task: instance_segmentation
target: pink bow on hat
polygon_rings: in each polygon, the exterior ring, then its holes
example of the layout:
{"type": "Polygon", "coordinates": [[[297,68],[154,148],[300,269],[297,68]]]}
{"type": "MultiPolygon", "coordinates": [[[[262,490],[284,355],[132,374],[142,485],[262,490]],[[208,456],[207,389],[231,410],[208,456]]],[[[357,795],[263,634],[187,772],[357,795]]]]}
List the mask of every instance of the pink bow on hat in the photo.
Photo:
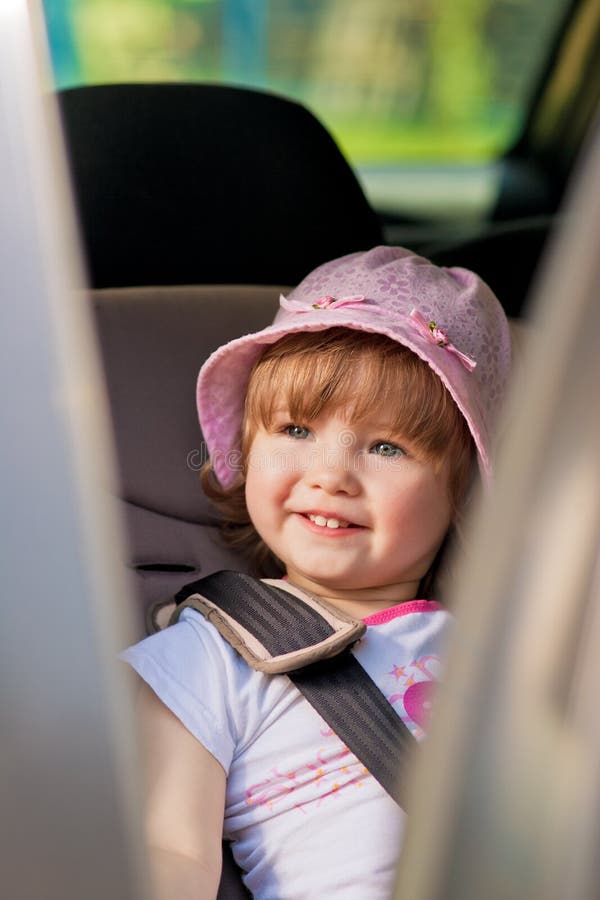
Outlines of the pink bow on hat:
{"type": "Polygon", "coordinates": [[[427,321],[424,317],[417,309],[413,308],[409,315],[409,319],[419,333],[430,343],[435,344],[445,349],[457,357],[463,365],[469,372],[473,371],[478,363],[459,350],[452,344],[444,330],[438,327],[434,321],[427,321]]]}
{"type": "MultiPolygon", "coordinates": [[[[349,296],[337,299],[331,296],[327,295],[318,298],[311,306],[307,306],[297,301],[289,300],[280,294],[280,306],[288,311],[301,312],[309,312],[313,309],[337,309],[356,305],[364,302],[366,298],[362,295],[349,296]]],[[[381,312],[379,308],[371,305],[368,310],[372,311],[381,312]]]]}

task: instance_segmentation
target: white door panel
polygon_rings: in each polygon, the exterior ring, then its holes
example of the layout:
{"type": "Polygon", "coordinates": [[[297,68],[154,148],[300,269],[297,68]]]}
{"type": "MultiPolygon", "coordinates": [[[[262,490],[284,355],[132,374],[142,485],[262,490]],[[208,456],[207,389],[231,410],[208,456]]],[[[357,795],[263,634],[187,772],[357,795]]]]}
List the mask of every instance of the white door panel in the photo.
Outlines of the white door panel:
{"type": "Polygon", "coordinates": [[[0,628],[0,784],[2,835],[0,842],[0,893],[11,900],[128,900],[148,897],[139,837],[130,696],[115,658],[129,631],[126,612],[132,608],[123,580],[120,529],[109,493],[113,481],[105,404],[98,380],[99,371],[88,312],[74,288],[81,282],[71,211],[51,100],[42,101],[32,8],[25,0],[0,0],[0,368],[0,429],[2,450],[0,548],[2,579],[2,624],[0,628]]]}

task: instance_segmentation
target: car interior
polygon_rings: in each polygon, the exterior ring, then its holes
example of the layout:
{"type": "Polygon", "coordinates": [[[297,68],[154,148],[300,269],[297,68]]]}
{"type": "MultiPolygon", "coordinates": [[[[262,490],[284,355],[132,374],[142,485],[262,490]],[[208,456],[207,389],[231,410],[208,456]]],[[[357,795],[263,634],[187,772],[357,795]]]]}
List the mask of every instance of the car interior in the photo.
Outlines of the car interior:
{"type": "MultiPolygon", "coordinates": [[[[324,126],[302,104],[264,91],[219,85],[171,84],[82,85],[58,93],[113,421],[134,585],[142,611],[156,601],[175,594],[183,584],[225,567],[245,570],[247,565],[222,544],[215,514],[199,488],[199,472],[205,457],[191,398],[198,367],[216,347],[237,336],[264,327],[272,318],[281,293],[322,261],[385,241],[384,223],[372,208],[350,166],[324,126]]],[[[473,267],[492,285],[510,317],[519,320],[539,260],[559,216],[560,204],[577,150],[594,111],[600,79],[593,77],[598,55],[588,54],[576,88],[562,99],[561,128],[542,128],[553,83],[567,66],[572,30],[581,28],[576,18],[558,37],[520,139],[503,160],[498,196],[488,221],[475,233],[453,241],[422,233],[419,250],[441,265],[473,267]]],[[[231,898],[244,889],[226,850],[221,896],[231,898]]],[[[517,322],[513,329],[518,348],[524,339],[517,322]]],[[[600,41],[600,17],[594,23],[600,41]]]]}
{"type": "MultiPolygon", "coordinates": [[[[185,583],[223,568],[248,569],[220,539],[217,516],[199,487],[199,474],[206,457],[192,402],[198,368],[211,352],[226,341],[269,324],[282,294],[320,262],[376,244],[400,242],[412,234],[414,248],[440,265],[473,267],[492,286],[514,324],[518,357],[533,312],[527,302],[539,268],[562,225],[564,195],[593,125],[600,97],[600,6],[590,0],[576,0],[566,9],[517,140],[500,161],[499,193],[488,218],[448,236],[448,228],[432,221],[415,230],[412,219],[373,208],[351,166],[322,122],[297,101],[250,87],[191,83],[127,83],[74,86],[57,91],[57,103],[87,280],[84,299],[91,309],[111,418],[119,477],[119,497],[128,545],[126,558],[141,633],[145,611],[155,601],[172,595],[185,583]]],[[[226,900],[248,895],[227,856],[219,898],[226,900]]]]}

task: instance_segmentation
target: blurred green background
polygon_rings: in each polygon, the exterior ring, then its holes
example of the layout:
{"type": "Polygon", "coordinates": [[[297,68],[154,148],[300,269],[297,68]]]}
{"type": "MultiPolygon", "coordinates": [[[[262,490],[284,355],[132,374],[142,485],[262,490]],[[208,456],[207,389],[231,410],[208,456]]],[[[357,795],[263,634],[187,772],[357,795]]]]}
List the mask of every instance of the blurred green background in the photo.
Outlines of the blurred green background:
{"type": "Polygon", "coordinates": [[[60,87],[107,82],[182,81],[223,82],[269,89],[304,102],[327,126],[355,168],[373,205],[378,209],[420,217],[475,218],[485,214],[495,197],[497,175],[493,163],[517,138],[538,79],[549,55],[570,0],[44,0],[56,84],[60,87]]]}
{"type": "Polygon", "coordinates": [[[565,5],[564,0],[45,0],[56,81],[59,86],[115,81],[194,80],[247,84],[275,90],[303,101],[325,121],[349,155],[358,164],[416,159],[483,160],[499,155],[513,140],[565,5]]]}

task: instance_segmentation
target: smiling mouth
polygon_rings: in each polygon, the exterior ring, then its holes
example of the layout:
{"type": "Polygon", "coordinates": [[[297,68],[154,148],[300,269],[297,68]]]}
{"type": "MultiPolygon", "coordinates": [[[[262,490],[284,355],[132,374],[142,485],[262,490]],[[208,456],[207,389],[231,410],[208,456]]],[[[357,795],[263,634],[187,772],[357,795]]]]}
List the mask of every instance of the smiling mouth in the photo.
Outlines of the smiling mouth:
{"type": "Polygon", "coordinates": [[[333,517],[328,517],[321,515],[308,513],[303,516],[318,526],[325,527],[332,529],[358,528],[359,526],[344,520],[333,517]]]}

